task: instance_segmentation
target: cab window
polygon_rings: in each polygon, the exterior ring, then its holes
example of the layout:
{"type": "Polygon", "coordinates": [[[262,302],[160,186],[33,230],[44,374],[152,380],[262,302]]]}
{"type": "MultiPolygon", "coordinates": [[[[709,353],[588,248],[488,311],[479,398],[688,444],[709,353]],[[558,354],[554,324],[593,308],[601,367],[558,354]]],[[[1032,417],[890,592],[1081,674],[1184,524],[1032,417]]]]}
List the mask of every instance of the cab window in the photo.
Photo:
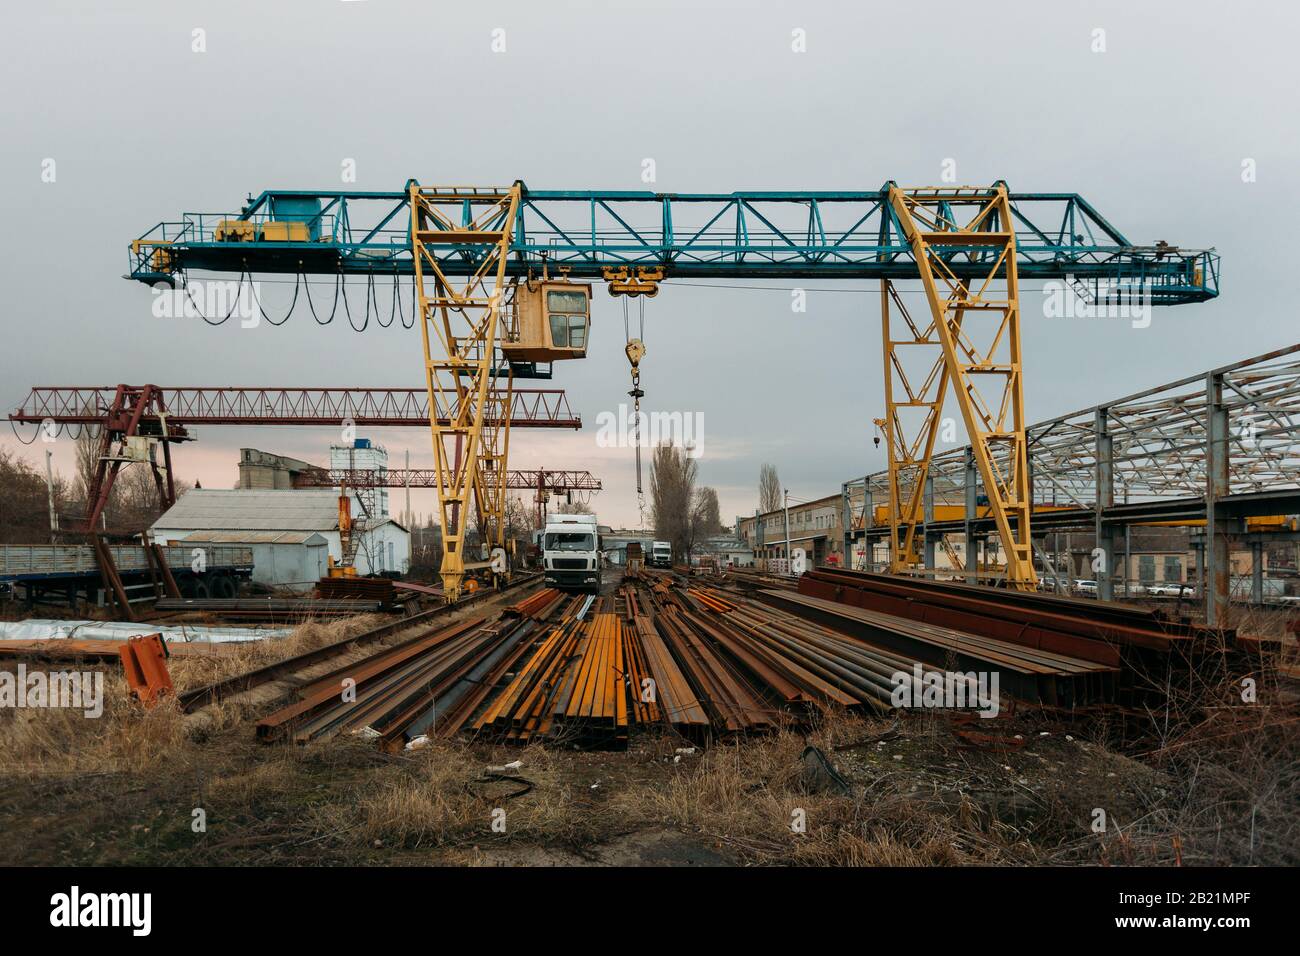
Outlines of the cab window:
{"type": "Polygon", "coordinates": [[[549,290],[547,296],[547,308],[550,313],[562,312],[567,313],[575,313],[585,315],[587,310],[587,295],[582,292],[566,290],[549,290]]]}
{"type": "Polygon", "coordinates": [[[549,318],[551,331],[552,347],[582,349],[586,347],[587,321],[585,314],[579,315],[569,315],[552,313],[549,318]]]}

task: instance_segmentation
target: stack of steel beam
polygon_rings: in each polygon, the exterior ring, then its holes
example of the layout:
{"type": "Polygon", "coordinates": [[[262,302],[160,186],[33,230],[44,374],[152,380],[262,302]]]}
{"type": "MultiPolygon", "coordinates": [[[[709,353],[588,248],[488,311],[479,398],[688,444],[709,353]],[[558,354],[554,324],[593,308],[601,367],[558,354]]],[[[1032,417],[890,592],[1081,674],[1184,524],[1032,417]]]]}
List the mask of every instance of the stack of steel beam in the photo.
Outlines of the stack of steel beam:
{"type": "Polygon", "coordinates": [[[1168,624],[1143,611],[880,576],[817,571],[805,576],[798,592],[768,587],[745,595],[663,573],[641,572],[611,597],[569,597],[545,588],[512,605],[491,621],[479,618],[447,625],[425,622],[397,644],[323,673],[310,670],[294,701],[258,723],[263,739],[313,740],[360,731],[395,750],[423,737],[448,736],[472,729],[477,736],[513,743],[539,741],[586,746],[626,746],[633,731],[659,726],[695,741],[807,725],[821,713],[847,708],[892,709],[901,678],[941,674],[963,707],[985,709],[996,692],[996,711],[1012,700],[1048,707],[1077,708],[1122,702],[1122,678],[1134,655],[1170,656],[1188,651],[1204,639],[1202,630],[1183,624],[1168,624]]]}
{"type": "Polygon", "coordinates": [[[475,731],[511,742],[526,742],[551,732],[554,710],[552,703],[556,690],[573,661],[583,623],[579,618],[568,617],[550,630],[532,655],[498,697],[473,723],[475,731]]]}
{"type": "MultiPolygon", "coordinates": [[[[829,706],[863,704],[880,711],[891,706],[896,674],[910,672],[915,662],[910,658],[854,641],[835,631],[778,609],[743,602],[725,617],[726,627],[736,633],[735,641],[765,666],[802,689],[802,697],[786,696],[790,705],[809,702],[826,710],[829,706]]],[[[962,683],[969,685],[969,680],[961,678],[962,683]]]]}
{"type": "MultiPolygon", "coordinates": [[[[537,628],[537,620],[525,620],[522,624],[512,626],[507,639],[501,642],[440,694],[436,701],[436,706],[411,723],[404,733],[407,743],[419,735],[450,737],[461,731],[486,700],[531,648],[531,636],[537,628]]],[[[396,749],[389,742],[388,749],[396,749]]]]}
{"type": "Polygon", "coordinates": [[[1149,609],[1116,603],[862,572],[821,569],[807,573],[800,579],[799,594],[926,624],[932,624],[987,638],[1119,668],[1119,700],[1134,704],[1154,693],[1170,673],[1187,675],[1214,644],[1209,629],[1182,621],[1168,621],[1149,609]]]}
{"type": "Polygon", "coordinates": [[[703,702],[717,730],[727,734],[770,731],[780,725],[783,715],[765,695],[763,685],[749,677],[712,642],[708,640],[694,615],[673,603],[661,603],[655,615],[655,624],[699,699],[703,702]]]}
{"type": "Polygon", "coordinates": [[[333,577],[326,576],[319,579],[315,587],[316,595],[320,598],[340,600],[363,600],[376,601],[387,605],[393,603],[396,593],[393,580],[388,578],[359,577],[355,576],[333,577]]]}
{"type": "Polygon", "coordinates": [[[592,616],[583,629],[577,651],[578,657],[555,696],[553,711],[557,734],[627,741],[628,711],[623,625],[614,614],[599,613],[592,616]]]}
{"type": "Polygon", "coordinates": [[[758,570],[753,568],[728,568],[723,578],[729,583],[739,585],[746,588],[774,588],[795,589],[797,582],[796,578],[758,570]]]}
{"type": "Polygon", "coordinates": [[[517,616],[544,619],[554,610],[563,599],[563,593],[556,588],[542,588],[518,602],[506,608],[506,612],[517,616]]]}
{"type": "Polygon", "coordinates": [[[629,658],[634,661],[631,685],[637,722],[644,724],[666,723],[683,736],[693,739],[701,739],[707,735],[711,727],[710,719],[685,676],[647,615],[642,610],[634,589],[627,588],[626,599],[630,619],[627,631],[630,649],[629,658]]]}
{"type": "Polygon", "coordinates": [[[801,576],[798,593],[957,628],[971,628],[1012,641],[1087,658],[1102,653],[1101,647],[1150,649],[1162,652],[1192,647],[1206,639],[1207,629],[1193,624],[1165,620],[1150,609],[1111,602],[1038,593],[854,571],[818,569],[801,576]]]}
{"type": "Polygon", "coordinates": [[[303,681],[331,659],[347,657],[357,649],[386,641],[408,631],[424,627],[424,634],[432,624],[453,611],[455,607],[448,604],[405,619],[392,621],[280,661],[226,678],[217,682],[199,687],[178,696],[184,712],[192,712],[219,700],[235,698],[265,684],[281,680],[303,681]]]}
{"type": "Polygon", "coordinates": [[[382,746],[396,750],[418,737],[453,733],[466,721],[474,687],[526,642],[535,622],[503,618],[489,625],[483,618],[473,618],[423,633],[358,662],[347,664],[315,679],[299,690],[299,700],[258,721],[257,732],[264,741],[288,737],[300,743],[358,731],[379,740],[382,746]]]}
{"type": "Polygon", "coordinates": [[[717,734],[758,729],[733,719],[734,687],[710,675],[736,674],[752,698],[777,711],[779,720],[799,721],[815,711],[844,707],[890,708],[902,673],[912,677],[916,670],[949,674],[968,691],[975,691],[979,675],[998,675],[999,689],[1007,698],[1062,708],[1114,702],[1120,669],[1116,652],[1094,653],[1087,659],[894,615],[881,614],[780,589],[762,589],[752,599],[703,586],[661,587],[657,581],[650,594],[657,627],[712,718],[717,734]]]}
{"type": "Polygon", "coordinates": [[[814,706],[850,706],[873,701],[877,696],[869,685],[855,683],[848,674],[845,680],[837,680],[835,670],[849,670],[839,666],[848,662],[851,650],[841,642],[837,648],[823,648],[832,655],[838,654],[839,661],[824,656],[816,645],[817,639],[831,636],[828,631],[789,616],[729,603],[708,617],[687,615],[693,626],[726,652],[744,670],[769,688],[783,705],[799,714],[814,706]]]}
{"type": "Polygon", "coordinates": [[[629,685],[643,666],[640,659],[629,663],[628,635],[622,621],[613,613],[586,614],[593,602],[587,601],[553,628],[499,697],[479,716],[474,726],[481,733],[514,743],[543,739],[589,745],[626,746],[630,725],[643,719],[658,720],[659,712],[652,701],[629,704],[629,685]]]}
{"type": "Polygon", "coordinates": [[[801,594],[773,589],[758,592],[758,598],[826,626],[856,641],[841,640],[842,646],[863,645],[907,662],[897,670],[910,671],[915,663],[927,670],[997,674],[1000,688],[1016,700],[1058,707],[1070,707],[1115,701],[1118,667],[877,612],[801,594]]]}

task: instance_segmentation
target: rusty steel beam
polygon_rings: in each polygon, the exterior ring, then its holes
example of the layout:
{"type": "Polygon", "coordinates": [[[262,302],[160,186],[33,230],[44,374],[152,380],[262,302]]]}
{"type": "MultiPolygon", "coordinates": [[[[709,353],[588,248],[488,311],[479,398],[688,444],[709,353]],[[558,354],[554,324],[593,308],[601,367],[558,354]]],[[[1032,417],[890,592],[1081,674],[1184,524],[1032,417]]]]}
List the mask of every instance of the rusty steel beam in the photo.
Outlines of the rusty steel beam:
{"type": "MultiPolygon", "coordinates": [[[[381,642],[410,629],[429,625],[466,607],[479,603],[501,592],[484,590],[464,598],[456,604],[444,605],[384,624],[357,635],[346,637],[287,659],[203,686],[179,695],[179,701],[184,712],[190,713],[215,701],[236,696],[262,684],[290,677],[334,657],[344,657],[360,647],[381,642]]],[[[540,575],[535,573],[518,577],[505,590],[523,588],[536,582],[540,575]]]]}

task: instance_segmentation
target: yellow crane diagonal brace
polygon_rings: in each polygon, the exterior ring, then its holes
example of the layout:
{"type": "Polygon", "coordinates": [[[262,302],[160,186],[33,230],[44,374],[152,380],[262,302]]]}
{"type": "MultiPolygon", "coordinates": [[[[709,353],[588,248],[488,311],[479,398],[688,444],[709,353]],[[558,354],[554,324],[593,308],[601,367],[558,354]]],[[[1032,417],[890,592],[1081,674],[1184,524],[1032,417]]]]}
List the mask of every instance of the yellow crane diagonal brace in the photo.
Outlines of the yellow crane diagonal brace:
{"type": "MultiPolygon", "coordinates": [[[[890,185],[889,201],[916,260],[946,368],[946,380],[952,383],[992,514],[1007,557],[1006,576],[1009,586],[1031,590],[1036,584],[1030,533],[1030,499],[1024,413],[1018,285],[1013,219],[1004,183],[988,188],[956,187],[906,190],[890,185]],[[984,276],[980,283],[959,279],[949,262],[977,265],[984,276]],[[978,385],[990,378],[1000,381],[1001,391],[992,403],[986,401],[978,385]],[[975,327],[963,317],[992,315],[997,322],[991,334],[975,327]],[[974,215],[962,223],[957,211],[974,207],[974,215]]],[[[934,442],[931,435],[917,471],[927,475],[934,442]]],[[[901,510],[893,484],[891,460],[891,511],[901,510]]],[[[899,518],[915,519],[915,505],[909,504],[899,518]]]]}
{"type": "Polygon", "coordinates": [[[497,382],[497,347],[500,336],[506,262],[520,200],[521,184],[495,191],[424,188],[413,182],[409,187],[412,250],[424,356],[442,535],[442,564],[440,570],[445,598],[450,602],[458,599],[466,571],[465,533],[471,498],[485,542],[498,545],[503,534],[508,444],[508,421],[513,382],[508,372],[504,404],[497,382]],[[457,284],[443,272],[432,249],[450,245],[466,254],[479,257],[475,272],[457,284]]]}
{"type": "MultiPolygon", "coordinates": [[[[882,330],[885,370],[886,415],[882,423],[888,456],[890,548],[890,571],[897,574],[915,567],[922,561],[918,546],[918,530],[925,522],[925,489],[934,448],[942,423],[942,411],[948,385],[948,369],[934,321],[921,330],[913,319],[893,283],[883,279],[881,287],[882,330]],[[931,363],[922,385],[915,387],[907,375],[903,352],[923,354],[931,363]],[[901,316],[909,335],[895,338],[893,317],[896,313],[901,316]],[[912,409],[924,409],[920,424],[913,424],[902,412],[912,409]]],[[[959,327],[961,319],[960,313],[955,320],[959,327]]]]}

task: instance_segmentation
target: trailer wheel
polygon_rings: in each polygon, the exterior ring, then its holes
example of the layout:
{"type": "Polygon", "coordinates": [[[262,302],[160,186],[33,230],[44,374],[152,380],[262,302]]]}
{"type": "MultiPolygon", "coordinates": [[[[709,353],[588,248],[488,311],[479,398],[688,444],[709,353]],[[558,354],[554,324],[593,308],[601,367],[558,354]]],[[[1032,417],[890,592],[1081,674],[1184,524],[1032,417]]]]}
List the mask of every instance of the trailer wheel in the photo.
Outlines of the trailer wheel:
{"type": "Polygon", "coordinates": [[[211,587],[212,596],[218,598],[227,599],[236,597],[237,593],[237,586],[233,578],[227,575],[219,575],[213,581],[211,587]]]}
{"type": "Polygon", "coordinates": [[[210,592],[208,583],[201,579],[194,579],[192,587],[192,597],[201,600],[206,599],[210,597],[210,592]]]}

